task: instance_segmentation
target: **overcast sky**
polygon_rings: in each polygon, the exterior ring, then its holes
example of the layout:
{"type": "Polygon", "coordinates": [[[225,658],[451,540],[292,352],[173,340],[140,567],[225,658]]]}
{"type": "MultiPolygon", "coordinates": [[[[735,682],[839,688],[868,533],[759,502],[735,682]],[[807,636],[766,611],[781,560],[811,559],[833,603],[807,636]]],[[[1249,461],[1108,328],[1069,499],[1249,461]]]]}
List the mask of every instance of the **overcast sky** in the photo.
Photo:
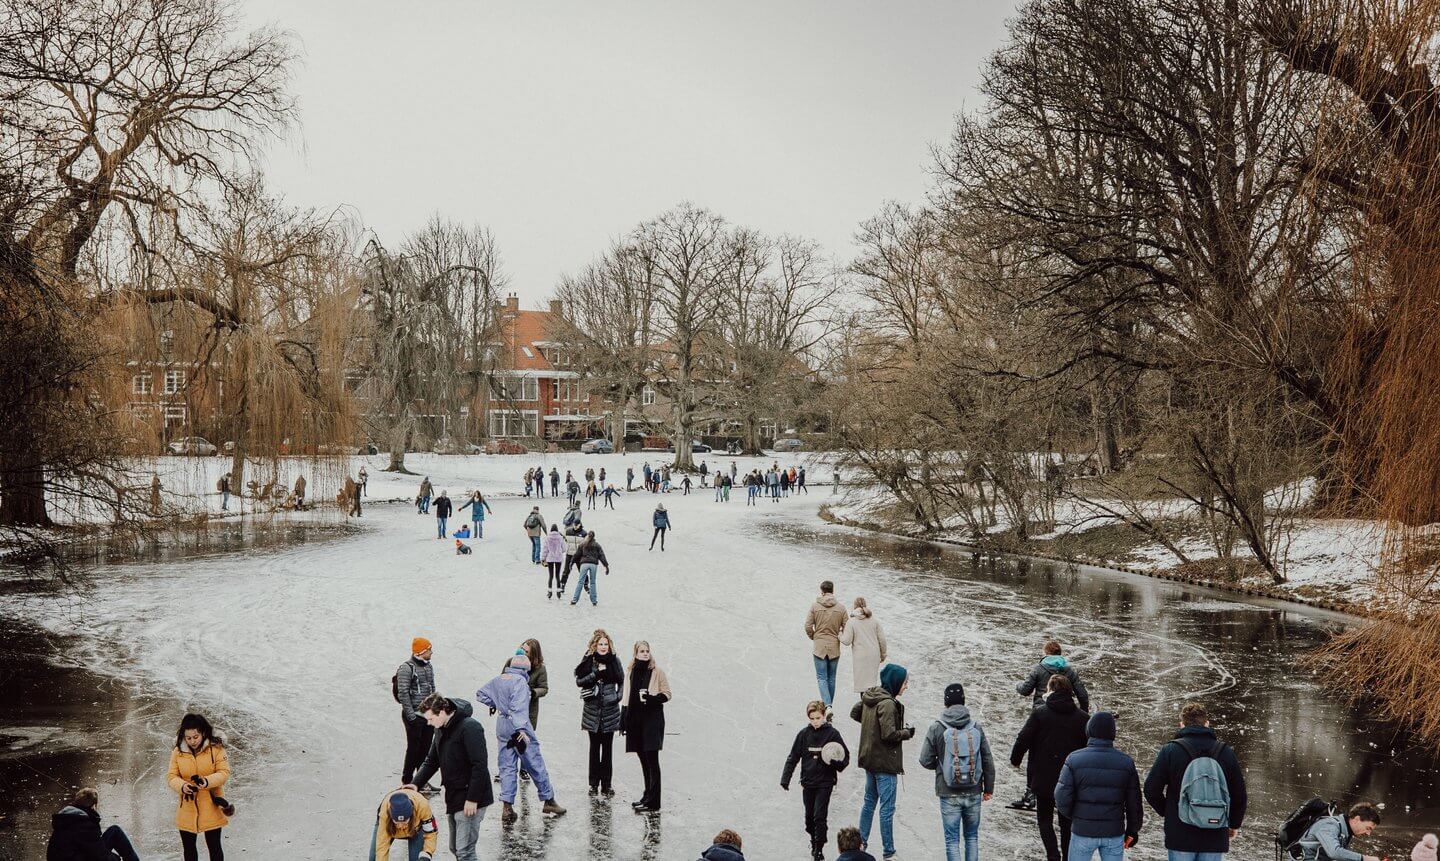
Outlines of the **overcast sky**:
{"type": "Polygon", "coordinates": [[[251,24],[274,23],[298,36],[303,59],[296,81],[303,123],[293,140],[273,148],[266,168],[271,188],[299,206],[352,206],[384,242],[394,244],[434,213],[489,226],[496,235],[512,287],[527,308],[541,303],[562,273],[577,270],[632,226],[685,199],[709,208],[735,223],[815,238],[840,260],[851,256],[853,229],[887,200],[919,201],[928,185],[929,146],[946,138],[957,112],[980,104],[976,88],[984,58],[1000,43],[1013,0],[884,3],[849,0],[773,0],[769,2],[484,0],[412,0],[402,3],[347,0],[241,0],[251,24]]]}

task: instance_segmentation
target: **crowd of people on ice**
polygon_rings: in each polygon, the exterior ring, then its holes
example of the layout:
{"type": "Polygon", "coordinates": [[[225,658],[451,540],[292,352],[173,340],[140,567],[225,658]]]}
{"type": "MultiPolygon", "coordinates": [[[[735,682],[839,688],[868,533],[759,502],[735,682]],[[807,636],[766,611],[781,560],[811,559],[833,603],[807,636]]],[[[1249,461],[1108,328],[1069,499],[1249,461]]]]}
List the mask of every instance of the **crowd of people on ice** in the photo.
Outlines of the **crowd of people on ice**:
{"type": "MultiPolygon", "coordinates": [[[[1245,774],[1233,749],[1218,737],[1203,703],[1184,704],[1172,739],[1159,748],[1143,781],[1123,744],[1122,723],[1112,711],[1090,711],[1089,691],[1059,642],[1049,641],[1039,661],[1016,686],[1017,695],[1031,698],[1032,711],[1010,747],[1010,765],[1024,770],[1025,793],[1009,807],[1033,812],[1046,861],[1119,861],[1142,835],[1146,806],[1163,819],[1163,841],[1170,861],[1221,861],[1248,812],[1245,774]]],[[[982,806],[992,799],[997,781],[991,736],[967,706],[964,683],[951,681],[923,735],[906,717],[910,672],[892,658],[885,631],[863,596],[844,606],[827,579],[805,615],[819,697],[809,704],[781,769],[779,788],[789,792],[798,770],[804,821],[813,859],[823,859],[828,846],[831,797],[853,757],[832,712],[842,648],[849,648],[852,685],[859,698],[848,714],[860,733],[855,762],[864,776],[863,801],[854,822],[836,833],[837,861],[876,861],[869,849],[876,818],[882,859],[898,858],[894,823],[898,783],[907,761],[907,746],[920,737],[915,762],[932,773],[947,861],[979,861],[982,806]]],[[[432,642],[417,636],[391,680],[405,734],[400,784],[378,799],[366,859],[384,861],[400,843],[411,861],[436,857],[442,825],[429,797],[440,794],[449,853],[459,861],[474,861],[480,827],[498,781],[502,823],[513,823],[522,784],[534,785],[545,817],[563,816],[539,738],[541,703],[551,686],[541,642],[527,638],[470,700],[436,691],[432,642]],[[491,746],[476,704],[494,716],[494,779],[491,746]]],[[[636,641],[624,661],[609,633],[595,629],[571,673],[581,699],[579,723],[588,740],[587,786],[597,804],[614,797],[614,734],[637,756],[643,790],[631,807],[647,816],[663,809],[661,759],[672,687],[648,641],[636,641]]],[[[237,809],[222,793],[231,775],[223,740],[203,714],[185,714],[169,756],[167,782],[177,798],[176,824],[185,861],[197,861],[201,836],[211,861],[223,859],[222,833],[237,809]]],[[[573,569],[579,574],[571,605],[587,594],[598,605],[597,574],[610,566],[595,533],[582,525],[579,479],[533,468],[525,473],[525,495],[566,492],[567,508],[561,522],[547,524],[537,504],[522,521],[533,563],[547,568],[547,597],[563,598],[573,569]]],[[[1380,861],[1349,848],[1381,822],[1380,806],[1362,801],[1344,809],[1312,798],[1277,830],[1277,849],[1304,861],[1380,861]]],[[[47,861],[131,861],[140,858],[120,826],[100,827],[97,790],[83,787],[54,817],[47,861]]],[[[743,482],[751,500],[806,492],[804,468],[747,472],[743,482]]],[[[477,489],[460,506],[470,519],[453,533],[459,552],[469,552],[464,538],[481,539],[490,505],[477,489]]],[[[426,477],[415,502],[419,514],[433,513],[442,540],[455,509],[445,490],[436,495],[426,477]]],[[[700,856],[703,861],[744,861],[742,837],[726,828],[700,856]]],[[[652,469],[644,464],[642,490],[661,495],[672,490],[669,468],[652,469]]],[[[672,527],[669,511],[659,502],[652,515],[651,551],[672,527]]],[[[604,468],[584,473],[587,499],[610,488],[604,468]]],[[[1436,838],[1426,834],[1410,855],[1413,861],[1436,861],[1436,838]]],[[[739,471],[714,473],[717,501],[723,500],[739,471]]],[[[712,477],[702,463],[701,486],[712,477]]]]}

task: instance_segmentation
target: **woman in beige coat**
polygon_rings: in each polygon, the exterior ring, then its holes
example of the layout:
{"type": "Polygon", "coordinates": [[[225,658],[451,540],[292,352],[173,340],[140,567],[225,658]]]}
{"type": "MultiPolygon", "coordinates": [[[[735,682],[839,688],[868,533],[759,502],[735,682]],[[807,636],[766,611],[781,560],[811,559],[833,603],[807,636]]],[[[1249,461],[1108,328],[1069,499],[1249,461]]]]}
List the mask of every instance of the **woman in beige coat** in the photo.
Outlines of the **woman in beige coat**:
{"type": "Polygon", "coordinates": [[[854,601],[849,621],[840,633],[840,644],[851,647],[855,691],[862,692],[879,684],[879,669],[888,657],[888,649],[883,629],[868,607],[865,597],[856,597],[854,601]]]}

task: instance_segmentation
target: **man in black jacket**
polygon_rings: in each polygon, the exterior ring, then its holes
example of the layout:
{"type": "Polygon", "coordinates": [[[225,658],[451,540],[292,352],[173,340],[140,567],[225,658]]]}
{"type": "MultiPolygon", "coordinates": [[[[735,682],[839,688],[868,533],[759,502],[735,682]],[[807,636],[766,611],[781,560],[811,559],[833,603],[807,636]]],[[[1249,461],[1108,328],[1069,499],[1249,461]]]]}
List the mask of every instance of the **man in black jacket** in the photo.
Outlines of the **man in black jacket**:
{"type": "Polygon", "coordinates": [[[95,788],[78,789],[67,806],[52,816],[52,832],[47,849],[46,861],[139,861],[139,857],[124,831],[116,824],[101,831],[100,816],[96,810],[98,794],[95,788]]]}
{"type": "Polygon", "coordinates": [[[1164,831],[1166,847],[1172,858],[1178,856],[1183,861],[1216,858],[1228,852],[1230,840],[1242,825],[1247,805],[1247,792],[1243,773],[1233,750],[1219,741],[1209,724],[1208,713],[1200,703],[1188,703],[1182,708],[1180,727],[1173,740],[1161,747],[1144,783],[1144,797],[1153,810],[1165,817],[1164,831]],[[1179,804],[1184,774],[1195,757],[1211,757],[1217,761],[1225,777],[1230,804],[1227,827],[1202,828],[1180,821],[1179,804]]]}
{"type": "Polygon", "coordinates": [[[1027,785],[1037,798],[1037,822],[1048,861],[1059,861],[1068,855],[1072,822],[1065,816],[1060,815],[1060,837],[1058,845],[1054,826],[1055,804],[1055,788],[1066,757],[1072,752],[1086,746],[1087,738],[1085,728],[1090,715],[1076,706],[1068,679],[1062,675],[1053,675],[1047,683],[1048,694],[1044,705],[1033,712],[1018,736],[1011,753],[1012,766],[1017,769],[1028,752],[1027,785]]]}
{"type": "Polygon", "coordinates": [[[457,861],[476,861],[475,848],[485,808],[493,803],[493,792],[488,765],[485,733],[481,724],[473,718],[473,705],[464,699],[448,699],[437,692],[429,695],[420,705],[419,711],[435,733],[430,749],[416,776],[415,783],[423,786],[438,769],[441,776],[450,836],[450,849],[457,861]]]}

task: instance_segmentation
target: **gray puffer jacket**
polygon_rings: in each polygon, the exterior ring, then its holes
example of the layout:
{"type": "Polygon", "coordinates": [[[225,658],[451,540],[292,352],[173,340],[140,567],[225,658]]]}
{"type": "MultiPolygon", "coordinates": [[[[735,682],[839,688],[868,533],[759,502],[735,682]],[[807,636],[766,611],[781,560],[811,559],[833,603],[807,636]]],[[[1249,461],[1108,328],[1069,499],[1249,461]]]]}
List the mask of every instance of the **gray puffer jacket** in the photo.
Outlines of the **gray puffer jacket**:
{"type": "Polygon", "coordinates": [[[398,692],[403,718],[407,721],[420,720],[416,712],[419,705],[427,696],[435,691],[434,672],[431,662],[421,660],[413,656],[400,665],[397,671],[396,686],[398,692]]]}

